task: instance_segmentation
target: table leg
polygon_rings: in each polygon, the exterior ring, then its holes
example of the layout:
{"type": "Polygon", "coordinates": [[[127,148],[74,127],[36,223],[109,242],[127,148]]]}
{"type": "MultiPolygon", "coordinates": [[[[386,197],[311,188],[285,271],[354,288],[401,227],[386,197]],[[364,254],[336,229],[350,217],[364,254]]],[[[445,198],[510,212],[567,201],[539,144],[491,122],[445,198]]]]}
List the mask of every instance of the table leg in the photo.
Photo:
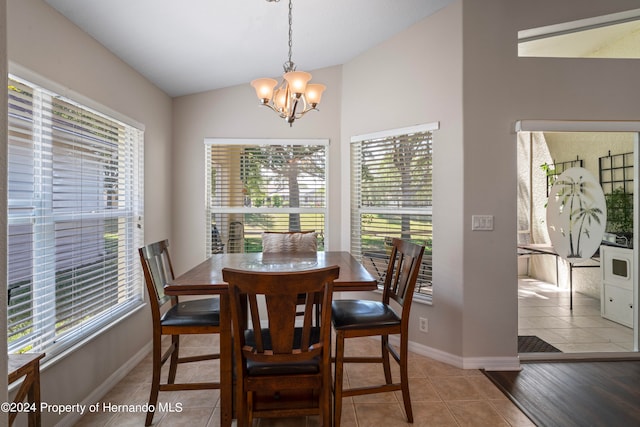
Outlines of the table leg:
{"type": "Polygon", "coordinates": [[[229,295],[223,292],[220,296],[220,322],[221,326],[220,339],[220,381],[221,385],[220,392],[221,406],[220,404],[221,414],[221,427],[231,427],[233,416],[232,410],[232,402],[233,398],[232,393],[233,388],[232,365],[232,340],[230,310],[229,295]]]}

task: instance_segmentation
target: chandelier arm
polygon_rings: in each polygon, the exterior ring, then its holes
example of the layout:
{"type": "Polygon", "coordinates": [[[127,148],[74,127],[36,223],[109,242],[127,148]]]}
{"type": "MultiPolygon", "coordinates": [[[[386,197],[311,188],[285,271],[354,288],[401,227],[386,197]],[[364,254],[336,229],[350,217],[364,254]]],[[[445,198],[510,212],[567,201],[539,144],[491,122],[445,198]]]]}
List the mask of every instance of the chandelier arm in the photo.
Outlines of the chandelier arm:
{"type": "Polygon", "coordinates": [[[263,103],[259,104],[259,105],[267,107],[274,111],[274,112],[279,113],[279,112],[272,104],[268,103],[263,103]]]}
{"type": "Polygon", "coordinates": [[[303,111],[299,113],[298,114],[296,118],[296,119],[300,118],[308,113],[308,112],[313,111],[319,111],[319,109],[315,107],[308,107],[304,109],[303,110],[303,111]]]}

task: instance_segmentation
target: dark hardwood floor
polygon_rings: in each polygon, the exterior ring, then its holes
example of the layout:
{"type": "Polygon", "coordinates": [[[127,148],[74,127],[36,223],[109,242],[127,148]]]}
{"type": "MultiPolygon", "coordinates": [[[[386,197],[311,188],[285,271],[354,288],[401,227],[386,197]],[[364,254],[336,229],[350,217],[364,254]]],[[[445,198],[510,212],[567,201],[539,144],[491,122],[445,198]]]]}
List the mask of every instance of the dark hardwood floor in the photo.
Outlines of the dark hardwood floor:
{"type": "Polygon", "coordinates": [[[530,362],[522,363],[522,371],[489,371],[483,372],[539,427],[602,426],[640,426],[640,361],[612,361],[530,362]]]}

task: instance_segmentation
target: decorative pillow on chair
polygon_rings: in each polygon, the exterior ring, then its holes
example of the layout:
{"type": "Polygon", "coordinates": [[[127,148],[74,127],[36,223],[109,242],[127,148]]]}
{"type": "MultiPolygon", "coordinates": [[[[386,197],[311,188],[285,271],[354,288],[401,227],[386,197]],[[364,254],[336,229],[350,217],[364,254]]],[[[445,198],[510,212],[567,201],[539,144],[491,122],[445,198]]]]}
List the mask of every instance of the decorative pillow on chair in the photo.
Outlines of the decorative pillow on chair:
{"type": "Polygon", "coordinates": [[[283,233],[273,232],[263,232],[262,239],[263,252],[317,252],[317,234],[314,230],[307,232],[287,232],[283,233]]]}

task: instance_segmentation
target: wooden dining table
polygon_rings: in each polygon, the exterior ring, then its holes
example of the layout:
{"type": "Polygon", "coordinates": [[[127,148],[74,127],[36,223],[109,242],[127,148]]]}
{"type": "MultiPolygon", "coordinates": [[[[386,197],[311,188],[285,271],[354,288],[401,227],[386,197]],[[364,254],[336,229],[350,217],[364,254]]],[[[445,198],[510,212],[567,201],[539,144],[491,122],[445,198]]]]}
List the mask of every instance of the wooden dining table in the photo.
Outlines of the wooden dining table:
{"type": "Polygon", "coordinates": [[[377,289],[377,280],[349,252],[339,251],[329,251],[325,252],[299,253],[233,253],[215,254],[165,285],[165,294],[175,296],[198,295],[220,295],[220,391],[221,427],[231,427],[233,416],[232,397],[233,393],[231,320],[228,291],[228,285],[222,278],[222,268],[230,268],[257,272],[274,271],[301,271],[327,267],[336,265],[340,267],[339,277],[334,283],[334,292],[349,291],[364,291],[377,289]]]}

